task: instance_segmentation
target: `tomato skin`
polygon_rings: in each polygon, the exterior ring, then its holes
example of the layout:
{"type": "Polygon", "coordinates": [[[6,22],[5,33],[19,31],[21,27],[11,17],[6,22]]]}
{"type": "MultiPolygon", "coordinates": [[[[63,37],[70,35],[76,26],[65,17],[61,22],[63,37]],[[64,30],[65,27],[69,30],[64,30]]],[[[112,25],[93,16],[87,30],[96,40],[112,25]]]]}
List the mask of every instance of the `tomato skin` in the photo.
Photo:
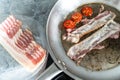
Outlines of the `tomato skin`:
{"type": "Polygon", "coordinates": [[[84,6],[81,10],[81,12],[83,15],[89,17],[87,16],[92,16],[93,12],[93,9],[92,8],[88,6],[84,6]]]}
{"type": "Polygon", "coordinates": [[[74,12],[71,17],[71,18],[75,23],[79,23],[82,19],[82,14],[78,12],[74,12]]]}
{"type": "Polygon", "coordinates": [[[75,28],[75,22],[73,22],[73,21],[69,19],[70,20],[65,20],[63,24],[63,26],[67,29],[71,29],[75,28]]]}

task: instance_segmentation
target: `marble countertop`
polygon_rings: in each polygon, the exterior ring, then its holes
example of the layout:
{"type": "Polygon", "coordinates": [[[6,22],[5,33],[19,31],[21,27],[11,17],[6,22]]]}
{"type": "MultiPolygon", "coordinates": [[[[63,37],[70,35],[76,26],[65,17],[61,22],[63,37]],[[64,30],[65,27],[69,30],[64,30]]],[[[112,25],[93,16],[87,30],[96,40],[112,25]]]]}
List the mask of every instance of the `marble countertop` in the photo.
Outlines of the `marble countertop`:
{"type": "MultiPolygon", "coordinates": [[[[45,29],[48,16],[53,6],[56,2],[58,0],[0,0],[0,22],[2,22],[4,18],[8,15],[12,14],[13,15],[20,15],[29,17],[37,21],[38,21],[40,29],[42,29],[40,33],[41,34],[39,39],[39,43],[43,46],[41,47],[47,48],[45,33],[45,29]]],[[[26,71],[23,67],[12,58],[0,45],[0,80],[28,80],[28,77],[32,75],[31,73],[27,72],[26,71]]]]}

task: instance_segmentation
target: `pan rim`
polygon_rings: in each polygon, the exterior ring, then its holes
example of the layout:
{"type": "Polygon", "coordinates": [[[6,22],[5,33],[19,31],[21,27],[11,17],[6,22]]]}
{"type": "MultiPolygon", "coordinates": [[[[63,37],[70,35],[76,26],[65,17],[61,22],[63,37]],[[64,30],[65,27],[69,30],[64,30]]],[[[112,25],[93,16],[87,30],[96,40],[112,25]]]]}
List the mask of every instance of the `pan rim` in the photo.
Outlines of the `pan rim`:
{"type": "MultiPolygon", "coordinates": [[[[46,28],[46,34],[48,46],[48,51],[49,51],[52,58],[59,68],[63,70],[64,72],[70,76],[75,79],[79,79],[81,78],[77,76],[68,70],[64,69],[64,68],[59,62],[58,64],[58,60],[62,60],[60,59],[59,58],[59,57],[55,55],[55,50],[54,52],[53,48],[51,48],[49,37],[48,33],[49,31],[49,25],[52,13],[53,13],[57,5],[58,6],[60,2],[60,0],[58,0],[55,4],[51,10],[51,11],[48,17],[46,28]]],[[[91,0],[89,0],[89,1],[90,1],[91,0]]],[[[117,68],[118,68],[118,67],[117,66],[117,68]]],[[[104,71],[103,70],[103,72],[104,72],[104,71]]]]}

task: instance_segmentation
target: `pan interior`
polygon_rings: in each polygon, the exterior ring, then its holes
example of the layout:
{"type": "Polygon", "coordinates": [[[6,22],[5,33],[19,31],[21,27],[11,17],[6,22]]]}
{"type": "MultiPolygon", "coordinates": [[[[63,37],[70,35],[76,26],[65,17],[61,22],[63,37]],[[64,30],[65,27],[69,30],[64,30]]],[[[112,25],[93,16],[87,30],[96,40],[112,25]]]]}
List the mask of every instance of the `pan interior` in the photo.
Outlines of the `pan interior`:
{"type": "MultiPolygon", "coordinates": [[[[120,58],[120,50],[119,52],[120,44],[120,38],[116,39],[114,39],[108,38],[108,39],[102,42],[101,44],[105,46],[105,48],[101,50],[93,50],[88,53],[82,60],[80,64],[82,66],[93,71],[97,71],[110,69],[117,66],[118,64],[119,66],[120,58]]],[[[93,11],[93,13],[94,13],[92,17],[91,17],[88,19],[94,18],[97,14],[98,16],[98,13],[100,9],[101,5],[105,7],[104,8],[105,10],[109,10],[115,13],[117,17],[114,20],[115,22],[120,23],[120,14],[119,16],[120,12],[118,10],[112,7],[105,4],[99,3],[94,3],[90,4],[86,4],[77,8],[75,11],[81,12],[80,11],[83,6],[88,6],[92,7],[93,11]]],[[[64,48],[66,53],[67,53],[67,52],[71,46],[76,45],[74,44],[73,44],[70,42],[63,40],[62,39],[62,34],[63,36],[66,32],[63,26],[63,22],[61,22],[59,27],[61,28],[61,38],[62,44],[64,48]]],[[[89,34],[84,36],[81,40],[82,41],[84,39],[88,36],[90,36],[90,32],[89,34]]],[[[74,12],[74,11],[68,15],[66,19],[69,19],[72,13],[73,14],[74,12]]],[[[76,27],[82,26],[81,25],[81,24],[77,24],[76,27]]]]}
{"type": "Polygon", "coordinates": [[[72,1],[66,0],[59,0],[53,8],[51,12],[48,20],[46,32],[48,41],[49,47],[51,53],[50,53],[52,57],[58,66],[65,71],[68,75],[73,77],[74,78],[78,77],[76,78],[89,79],[96,80],[100,79],[104,80],[102,79],[119,79],[120,71],[119,73],[120,66],[117,66],[113,68],[108,70],[98,71],[94,71],[87,69],[82,66],[77,66],[67,55],[66,57],[66,52],[64,47],[63,46],[61,39],[61,30],[59,26],[60,26],[60,23],[64,21],[68,15],[69,14],[80,6],[84,4],[93,3],[103,3],[105,4],[113,7],[119,11],[120,11],[120,10],[119,6],[120,2],[119,0],[99,0],[101,1],[95,0],[89,0],[85,1],[81,0],[70,0],[72,1]],[[64,65],[62,64],[61,63],[64,63],[64,65]],[[101,75],[102,77],[98,76],[101,75]],[[60,63],[58,63],[59,60],[60,63]],[[113,74],[114,73],[116,74],[113,74]]]}

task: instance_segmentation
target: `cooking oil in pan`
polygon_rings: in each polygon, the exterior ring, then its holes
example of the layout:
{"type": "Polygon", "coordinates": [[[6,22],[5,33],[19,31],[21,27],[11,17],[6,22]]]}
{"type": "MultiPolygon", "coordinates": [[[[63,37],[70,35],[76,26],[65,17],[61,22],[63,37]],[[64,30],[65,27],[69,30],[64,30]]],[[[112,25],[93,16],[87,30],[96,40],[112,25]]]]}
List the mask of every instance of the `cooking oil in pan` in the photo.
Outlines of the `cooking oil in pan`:
{"type": "MultiPolygon", "coordinates": [[[[82,66],[88,69],[95,71],[105,70],[110,69],[119,65],[120,61],[120,38],[116,39],[114,39],[108,38],[108,39],[102,42],[101,44],[105,46],[105,48],[100,50],[93,50],[88,53],[82,60],[80,64],[82,66]]],[[[87,5],[88,6],[92,7],[93,9],[93,16],[92,16],[88,18],[92,18],[95,17],[98,13],[101,6],[101,5],[104,6],[104,10],[108,10],[113,12],[117,15],[115,19],[113,20],[116,21],[118,23],[120,23],[120,14],[119,16],[120,12],[118,10],[112,7],[105,4],[99,3],[93,3],[91,4],[86,4],[77,8],[75,11],[80,11],[82,7],[87,5]]],[[[62,38],[61,38],[63,46],[66,52],[67,52],[69,48],[73,45],[75,44],[62,40],[62,38]]],[[[65,35],[65,31],[62,27],[61,29],[61,37],[64,33],[65,35]]],[[[67,18],[69,18],[70,17],[72,13],[70,13],[67,18]]],[[[63,21],[60,25],[61,28],[63,23],[63,21]]],[[[81,26],[81,24],[77,24],[77,26],[81,26]]],[[[89,35],[90,34],[86,35],[89,36],[89,35]]],[[[85,38],[84,36],[83,39],[85,38]]]]}

